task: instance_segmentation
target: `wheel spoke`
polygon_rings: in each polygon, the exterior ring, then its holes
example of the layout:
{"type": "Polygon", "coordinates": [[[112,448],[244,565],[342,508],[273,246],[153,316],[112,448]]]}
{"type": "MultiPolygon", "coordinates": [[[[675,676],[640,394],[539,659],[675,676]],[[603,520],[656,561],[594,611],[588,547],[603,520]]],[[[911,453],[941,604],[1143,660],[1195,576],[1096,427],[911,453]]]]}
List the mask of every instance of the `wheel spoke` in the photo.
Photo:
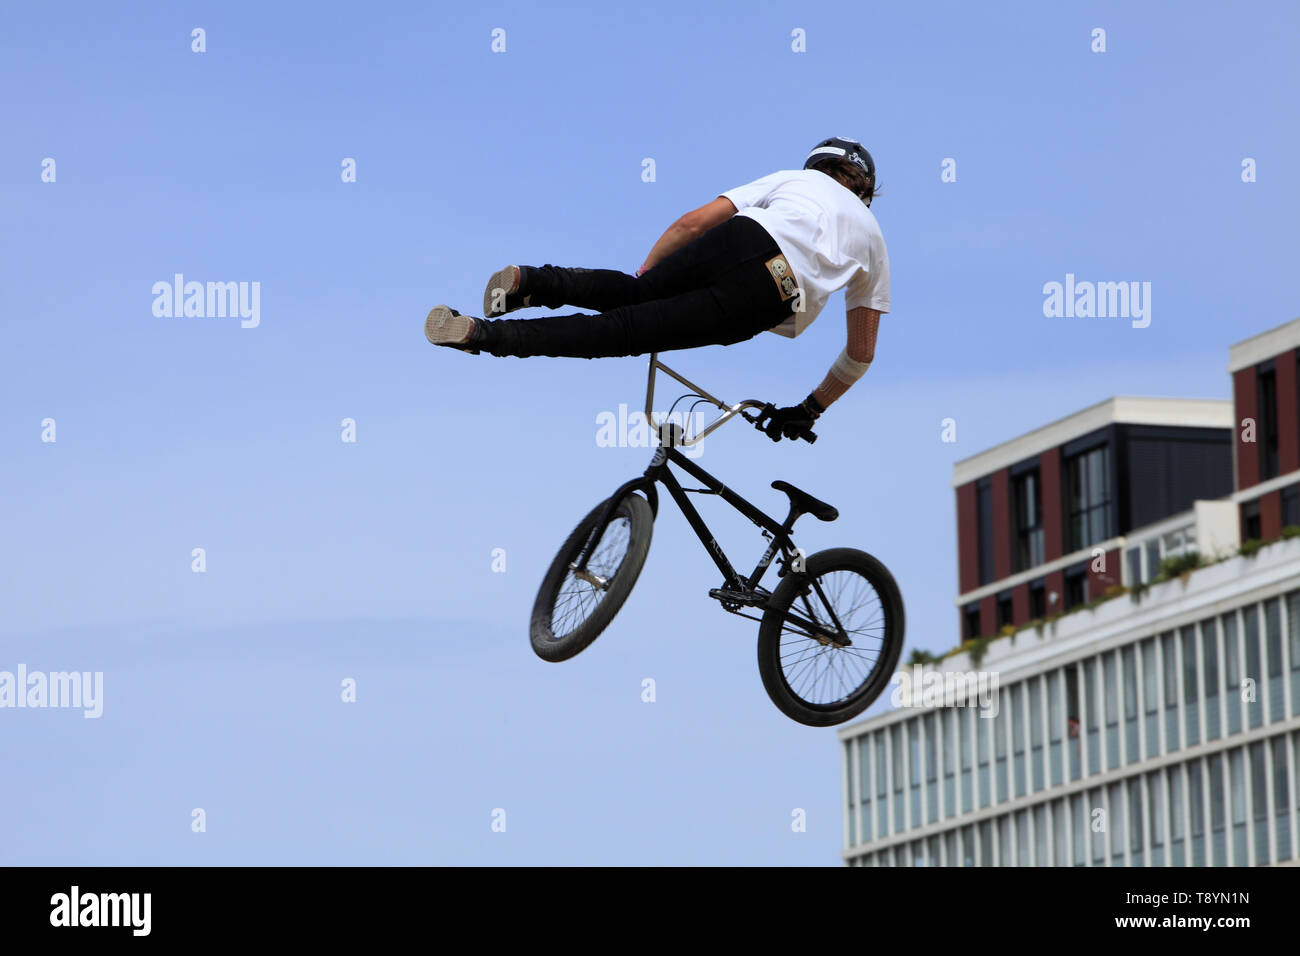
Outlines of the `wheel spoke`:
{"type": "MultiPolygon", "coordinates": [[[[605,591],[588,581],[578,579],[571,568],[561,583],[552,609],[551,626],[553,640],[559,640],[574,632],[595,612],[604,596],[605,591]]],[[[626,517],[618,515],[610,522],[600,540],[592,550],[587,563],[587,570],[605,580],[607,586],[612,582],[629,550],[631,538],[631,525],[626,517]]]]}
{"type": "Polygon", "coordinates": [[[873,679],[882,660],[889,628],[888,613],[880,594],[867,576],[858,570],[844,568],[824,572],[816,579],[821,592],[809,585],[796,600],[799,616],[829,634],[838,634],[837,621],[851,642],[850,646],[838,646],[826,639],[811,636],[807,628],[788,621],[784,622],[779,640],[778,659],[782,676],[791,693],[806,705],[827,708],[837,706],[856,695],[873,679]]]}

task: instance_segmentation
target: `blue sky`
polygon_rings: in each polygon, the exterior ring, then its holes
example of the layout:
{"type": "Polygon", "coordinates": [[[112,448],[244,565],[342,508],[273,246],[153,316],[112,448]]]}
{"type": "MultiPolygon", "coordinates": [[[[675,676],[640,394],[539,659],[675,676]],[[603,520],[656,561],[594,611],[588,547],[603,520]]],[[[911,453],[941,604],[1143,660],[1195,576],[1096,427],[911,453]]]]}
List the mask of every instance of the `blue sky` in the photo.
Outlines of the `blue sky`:
{"type": "MultiPolygon", "coordinates": [[[[716,574],[678,514],[663,511],[643,577],[623,613],[587,654],[558,667],[532,658],[525,627],[539,577],[574,521],[647,459],[646,449],[597,447],[596,416],[641,401],[645,360],[496,359],[432,349],[422,338],[423,315],[439,301],[474,311],[488,275],[508,261],[633,269],[676,215],[774,169],[796,167],[817,139],[853,135],[874,152],[884,190],[873,206],[891,251],[893,301],[869,375],[824,418],[816,446],[776,444],[737,426],[711,437],[699,461],[761,506],[782,507],[768,481],[783,477],[840,506],[835,525],[804,519],[802,547],[861,546],[894,568],[908,604],[908,647],[944,651],[956,641],[953,461],[1114,394],[1228,397],[1227,345],[1296,317],[1298,9],[1294,4],[965,4],[647,4],[436,5],[10,4],[0,15],[0,287],[4,301],[0,372],[1,668],[103,670],[105,715],[2,710],[0,812],[21,835],[0,848],[3,863],[837,863],[841,837],[835,732],[793,725],[766,701],[756,669],[753,625],[723,615],[705,595],[716,574]],[[1065,277],[1152,282],[1152,322],[1044,318],[1042,285],[1065,277]],[[151,287],[179,272],[194,280],[260,282],[262,321],[154,317],[151,287]],[[357,704],[338,701],[345,677],[358,680],[357,704]],[[190,832],[192,808],[208,810],[208,832],[190,832]],[[192,548],[206,548],[207,573],[190,572],[192,548]],[[957,419],[957,443],[939,441],[943,418],[957,419]],[[807,833],[791,833],[792,809],[808,811],[807,833]],[[192,28],[206,29],[207,52],[190,52],[192,28]],[[645,677],[657,680],[658,702],[640,702],[645,677]],[[507,810],[507,832],[489,831],[493,809],[507,810]],[[1240,181],[1244,157],[1257,161],[1258,182],[1240,181]],[[1106,29],[1106,53],[1090,51],[1093,28],[1106,29]],[[340,441],[342,419],[356,420],[357,442],[340,441]],[[506,573],[491,571],[492,548],[506,549],[506,573]],[[339,181],[347,157],[357,160],[357,183],[339,181]],[[940,182],[943,159],[956,160],[957,182],[940,182]],[[791,52],[793,29],[806,30],[807,53],[791,52]],[[56,420],[57,443],[41,442],[43,419],[56,420]],[[44,158],[56,160],[56,182],[40,181],[44,158]]],[[[685,374],[725,396],[796,402],[818,383],[844,343],[838,296],[806,334],[668,356],[685,374]]],[[[763,547],[747,524],[712,508],[704,512],[741,565],[763,547]]]]}

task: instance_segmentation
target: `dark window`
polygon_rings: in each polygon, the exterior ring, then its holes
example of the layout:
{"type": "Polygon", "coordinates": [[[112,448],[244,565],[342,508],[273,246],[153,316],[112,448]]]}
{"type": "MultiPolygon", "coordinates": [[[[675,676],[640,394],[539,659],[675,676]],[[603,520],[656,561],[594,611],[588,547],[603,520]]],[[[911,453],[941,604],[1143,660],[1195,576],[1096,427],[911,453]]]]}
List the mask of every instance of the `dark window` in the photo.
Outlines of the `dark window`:
{"type": "Polygon", "coordinates": [[[1258,499],[1246,503],[1242,507],[1242,532],[1243,540],[1261,539],[1260,505],[1258,499]]]}
{"type": "Polygon", "coordinates": [[[997,600],[997,620],[999,629],[1009,624],[1013,624],[1014,617],[1012,592],[1008,591],[998,595],[997,600]]]}
{"type": "Polygon", "coordinates": [[[976,488],[976,497],[978,532],[978,559],[979,583],[984,585],[994,578],[992,497],[990,477],[978,480],[976,488]]]}
{"type": "Polygon", "coordinates": [[[1043,580],[1038,580],[1030,584],[1029,594],[1030,612],[1031,619],[1043,619],[1046,615],[1046,599],[1045,584],[1043,580]]]}
{"type": "Polygon", "coordinates": [[[1012,490],[1013,529],[1016,544],[1015,555],[1015,571],[1023,571],[1044,563],[1044,535],[1042,523],[1042,508],[1039,472],[1035,469],[1017,476],[1013,479],[1012,490]]]}
{"type": "Polygon", "coordinates": [[[1103,445],[1066,459],[1069,550],[1078,550],[1104,540],[1111,535],[1111,489],[1108,446],[1103,445]]]}
{"type": "Polygon", "coordinates": [[[1088,603],[1089,599],[1086,564],[1067,571],[1065,575],[1065,610],[1068,611],[1088,603]]]}
{"type": "Polygon", "coordinates": [[[1282,491],[1281,499],[1282,515],[1282,527],[1300,525],[1300,486],[1292,485],[1282,491]]]}
{"type": "Polygon", "coordinates": [[[1119,480],[1116,489],[1116,534],[1160,521],[1171,515],[1190,510],[1195,500],[1213,500],[1231,494],[1233,489],[1231,460],[1232,446],[1230,429],[1221,429],[1142,425],[1119,426],[1120,446],[1126,450],[1126,461],[1119,461],[1124,478],[1119,480]]]}
{"type": "Polygon", "coordinates": [[[1271,362],[1260,367],[1257,377],[1257,439],[1259,455],[1259,468],[1261,481],[1274,477],[1278,474],[1278,433],[1276,379],[1274,367],[1271,362]]]}
{"type": "Polygon", "coordinates": [[[980,628],[980,612],[978,604],[972,604],[965,607],[964,612],[964,639],[969,640],[981,637],[980,628]]]}

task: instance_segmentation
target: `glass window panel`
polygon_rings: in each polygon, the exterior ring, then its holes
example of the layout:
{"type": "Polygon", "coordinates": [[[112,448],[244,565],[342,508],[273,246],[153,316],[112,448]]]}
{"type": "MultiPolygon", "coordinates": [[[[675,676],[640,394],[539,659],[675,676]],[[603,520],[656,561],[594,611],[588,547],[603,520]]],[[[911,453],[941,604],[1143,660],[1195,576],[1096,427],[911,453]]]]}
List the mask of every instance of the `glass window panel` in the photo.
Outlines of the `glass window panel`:
{"type": "Polygon", "coordinates": [[[1160,748],[1159,731],[1159,668],[1157,663],[1156,644],[1154,637],[1142,641],[1140,648],[1142,667],[1145,750],[1145,757],[1150,758],[1157,756],[1160,748]]]}
{"type": "Polygon", "coordinates": [[[1140,777],[1132,777],[1126,782],[1127,790],[1129,849],[1132,865],[1137,866],[1144,866],[1144,838],[1142,790],[1140,777]]]}
{"type": "Polygon", "coordinates": [[[1242,728],[1241,677],[1237,619],[1236,614],[1231,612],[1221,617],[1222,633],[1224,648],[1224,684],[1227,734],[1239,733],[1242,728]]]}
{"type": "Polygon", "coordinates": [[[1283,684],[1283,673],[1280,599],[1274,598],[1265,602],[1264,608],[1265,628],[1265,667],[1268,680],[1268,721],[1279,721],[1285,717],[1285,704],[1283,684]]]}
{"type": "Polygon", "coordinates": [[[1249,864],[1247,838],[1247,813],[1245,797],[1246,790],[1244,761],[1242,751],[1238,749],[1229,752],[1229,771],[1231,792],[1232,850],[1231,866],[1244,866],[1249,864]]]}
{"type": "Polygon", "coordinates": [[[1243,633],[1245,649],[1245,676],[1254,681],[1255,691],[1255,699],[1245,701],[1248,718],[1248,727],[1253,728],[1261,726],[1263,722],[1262,696],[1264,691],[1259,642],[1259,614],[1256,605],[1251,604],[1243,608],[1243,633]]]}
{"type": "Polygon", "coordinates": [[[1042,683],[1041,678],[1031,678],[1028,682],[1029,723],[1031,748],[1031,787],[1035,792],[1044,788],[1043,734],[1042,683]]]}
{"type": "Polygon", "coordinates": [[[1249,751],[1255,842],[1255,865],[1266,865],[1272,862],[1270,858],[1267,810],[1268,793],[1266,759],[1265,749],[1263,741],[1256,741],[1250,745],[1249,751]]]}
{"type": "Polygon", "coordinates": [[[1227,866],[1226,822],[1227,816],[1222,754],[1215,754],[1208,757],[1209,779],[1209,795],[1211,850],[1211,866],[1227,866]]]}
{"type": "Polygon", "coordinates": [[[1172,766],[1167,769],[1169,804],[1171,864],[1175,866],[1186,866],[1183,799],[1182,790],[1182,775],[1180,766],[1172,766]]]}
{"type": "Polygon", "coordinates": [[[1073,837],[1072,842],[1072,857],[1074,866],[1084,866],[1087,861],[1088,834],[1090,821],[1082,792],[1070,796],[1071,817],[1073,837]]]}
{"type": "Polygon", "coordinates": [[[997,716],[988,720],[993,741],[993,748],[996,756],[995,765],[995,799],[999,802],[1009,799],[1007,761],[1007,723],[1010,719],[1009,692],[1005,688],[1000,692],[997,716]]]}
{"type": "Polygon", "coordinates": [[[1195,760],[1187,764],[1188,788],[1190,807],[1189,831],[1191,838],[1191,866],[1206,866],[1206,856],[1204,814],[1204,800],[1201,761],[1195,760]]]}
{"type": "MultiPolygon", "coordinates": [[[[1089,823],[1092,830],[1092,865],[1097,866],[1105,865],[1106,841],[1106,827],[1097,827],[1102,818],[1098,815],[1098,811],[1105,811],[1102,788],[1093,788],[1088,792],[1089,810],[1089,823]]],[[[1105,824],[1110,825],[1108,819],[1105,824]]]]}
{"type": "Polygon", "coordinates": [[[1032,866],[1049,866],[1048,849],[1047,818],[1047,806],[1041,803],[1033,808],[1033,852],[1032,866]]]}
{"type": "Polygon", "coordinates": [[[861,802],[860,819],[856,843],[863,843],[871,840],[873,835],[872,802],[873,787],[871,781],[873,761],[870,744],[873,735],[865,735],[858,738],[859,793],[861,802]]]}
{"type": "Polygon", "coordinates": [[[990,738],[996,719],[976,717],[973,720],[977,737],[979,804],[982,809],[992,804],[990,772],[990,738]]]}
{"type": "Polygon", "coordinates": [[[1291,716],[1300,715],[1300,591],[1292,591],[1287,596],[1287,630],[1288,634],[1291,699],[1291,716]]]}
{"type": "Polygon", "coordinates": [[[1048,731],[1050,743],[1050,783],[1054,786],[1064,783],[1063,770],[1063,751],[1064,729],[1062,719],[1061,679],[1059,671],[1053,671],[1048,674],[1047,683],[1048,731]]]}
{"type": "Polygon", "coordinates": [[[923,726],[925,739],[926,805],[926,819],[930,824],[938,821],[938,757],[937,722],[934,714],[926,714],[923,719],[923,726]]]}
{"type": "Polygon", "coordinates": [[[1100,773],[1100,739],[1098,713],[1098,702],[1095,660],[1090,658],[1083,662],[1084,680],[1084,703],[1086,736],[1086,743],[1088,754],[1088,774],[1100,773]]]}
{"type": "Polygon", "coordinates": [[[970,726],[971,717],[969,709],[964,707],[957,710],[958,733],[960,740],[961,765],[962,769],[961,778],[962,812],[969,812],[973,811],[973,789],[971,775],[972,760],[970,726]]]}
{"type": "Polygon", "coordinates": [[[1145,781],[1147,798],[1148,824],[1151,836],[1151,853],[1150,866],[1164,866],[1164,817],[1163,806],[1164,794],[1160,772],[1146,774],[1145,781]]]}
{"type": "Polygon", "coordinates": [[[1173,632],[1167,632],[1161,636],[1162,658],[1162,666],[1165,676],[1164,696],[1166,707],[1166,746],[1168,751],[1177,750],[1180,745],[1178,714],[1178,662],[1176,640],[1173,632]]]}
{"type": "Polygon", "coordinates": [[[956,792],[955,785],[956,763],[956,722],[953,708],[945,708],[941,712],[941,724],[943,731],[943,769],[944,773],[943,796],[946,817],[951,818],[956,815],[956,792]]]}
{"type": "Polygon", "coordinates": [[[1220,735],[1220,684],[1215,619],[1211,618],[1202,622],[1202,639],[1203,679],[1206,696],[1205,705],[1206,739],[1210,741],[1218,739],[1220,735]]]}
{"type": "Polygon", "coordinates": [[[1066,866],[1072,863],[1068,850],[1070,830],[1066,800],[1058,799],[1052,804],[1052,832],[1054,857],[1053,862],[1055,866],[1066,866]]]}
{"type": "Polygon", "coordinates": [[[1286,738],[1280,735],[1273,738],[1270,743],[1272,748],[1273,802],[1277,834],[1278,862],[1292,860],[1291,847],[1291,813],[1286,738]]]}
{"type": "Polygon", "coordinates": [[[1195,626],[1186,626],[1181,631],[1183,674],[1184,729],[1187,746],[1194,746],[1200,742],[1198,696],[1198,672],[1197,663],[1199,659],[1196,647],[1195,626]]]}

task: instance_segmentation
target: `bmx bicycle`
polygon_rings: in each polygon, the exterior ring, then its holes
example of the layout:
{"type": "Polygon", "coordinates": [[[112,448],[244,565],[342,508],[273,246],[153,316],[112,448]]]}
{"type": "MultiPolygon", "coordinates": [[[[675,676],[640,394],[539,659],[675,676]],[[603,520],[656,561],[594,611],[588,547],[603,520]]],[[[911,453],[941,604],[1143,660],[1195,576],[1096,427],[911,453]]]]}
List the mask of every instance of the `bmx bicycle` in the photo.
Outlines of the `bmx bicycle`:
{"type": "Polygon", "coordinates": [[[696,443],[737,415],[759,428],[767,403],[749,399],[729,406],[660,362],[655,352],[650,357],[645,410],[647,424],[651,422],[656,370],[661,370],[691,390],[676,401],[692,398],[720,409],[721,414],[703,430],[688,436],[680,425],[667,420],[657,426],[659,442],[645,473],[624,483],[580,521],[563,544],[544,577],[532,611],[529,636],[536,655],[552,663],[572,658],[590,645],[610,623],[628,597],[644,565],[658,508],[657,483],[665,486],[723,576],[722,584],[707,592],[728,612],[760,622],[757,650],[761,678],[769,698],[786,716],[809,726],[829,726],[847,721],[867,708],[887,686],[904,644],[904,607],[894,577],[880,561],[861,550],[835,547],[805,557],[792,541],[793,525],[805,513],[827,522],[837,519],[838,509],[782,480],[770,485],[788,496],[789,512],[781,522],[754,506],[678,450],[696,443]],[[755,524],[769,543],[747,578],[736,571],[686,493],[715,494],[755,524]],[[668,465],[676,465],[706,487],[684,489],[668,465]],[[760,584],[775,558],[779,582],[771,592],[760,584]]]}

